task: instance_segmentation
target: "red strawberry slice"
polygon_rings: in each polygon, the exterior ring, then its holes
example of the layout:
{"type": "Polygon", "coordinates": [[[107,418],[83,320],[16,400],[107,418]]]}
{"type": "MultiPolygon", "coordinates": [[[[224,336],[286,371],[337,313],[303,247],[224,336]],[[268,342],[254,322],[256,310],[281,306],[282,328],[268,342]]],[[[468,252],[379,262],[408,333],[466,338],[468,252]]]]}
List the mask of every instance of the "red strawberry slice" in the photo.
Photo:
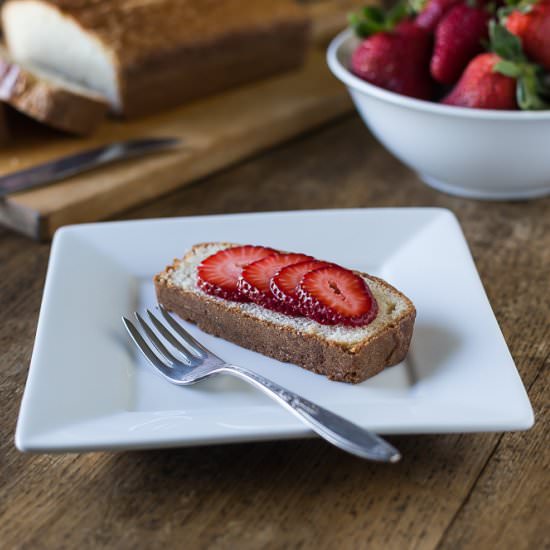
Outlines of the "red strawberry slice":
{"type": "Polygon", "coordinates": [[[302,254],[279,254],[267,257],[246,266],[243,270],[238,283],[238,290],[251,301],[270,309],[281,311],[281,304],[271,292],[270,287],[270,283],[273,276],[283,268],[293,264],[307,260],[312,260],[312,257],[302,254]]]}
{"type": "Polygon", "coordinates": [[[272,277],[270,284],[270,289],[275,298],[284,305],[286,313],[297,315],[301,314],[297,292],[297,288],[305,274],[315,269],[332,265],[326,262],[315,260],[307,260],[283,268],[272,277]]]}
{"type": "Polygon", "coordinates": [[[311,271],[304,276],[298,288],[297,293],[303,312],[310,318],[322,324],[328,325],[341,324],[353,326],[363,326],[369,324],[376,316],[378,308],[377,303],[364,280],[352,271],[334,265],[311,271]]]}
{"type": "Polygon", "coordinates": [[[208,257],[197,267],[197,286],[207,294],[234,301],[248,301],[238,290],[237,284],[243,268],[249,264],[266,257],[278,254],[273,249],[257,246],[245,245],[222,250],[208,257]]]}

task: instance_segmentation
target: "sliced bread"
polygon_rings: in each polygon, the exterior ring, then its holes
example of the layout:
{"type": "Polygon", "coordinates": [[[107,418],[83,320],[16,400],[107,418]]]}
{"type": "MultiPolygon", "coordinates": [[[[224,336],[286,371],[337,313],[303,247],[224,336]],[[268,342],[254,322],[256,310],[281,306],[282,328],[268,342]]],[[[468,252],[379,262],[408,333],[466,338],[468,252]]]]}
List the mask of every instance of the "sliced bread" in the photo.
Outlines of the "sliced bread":
{"type": "Polygon", "coordinates": [[[208,295],[197,287],[197,267],[208,256],[226,248],[237,245],[230,243],[204,243],[195,245],[182,259],[177,259],[162,272],[153,277],[159,303],[182,318],[196,324],[204,331],[279,360],[296,364],[334,380],[353,383],[358,383],[403,360],[408,350],[416,313],[414,305],[407,297],[383,280],[364,273],[357,273],[364,279],[378,303],[378,314],[370,324],[362,327],[331,326],[323,325],[304,317],[293,317],[269,310],[253,303],[238,303],[208,295]]]}
{"type": "Polygon", "coordinates": [[[39,69],[13,62],[5,52],[0,52],[0,99],[26,115],[54,128],[79,135],[85,135],[91,133],[103,120],[109,106],[102,97],[85,89],[39,69]]]}
{"type": "Polygon", "coordinates": [[[309,23],[306,13],[294,0],[154,0],[140,1],[130,0],[85,2],[70,0],[10,0],[2,6],[2,19],[5,39],[13,58],[48,68],[107,97],[114,112],[130,116],[152,113],[210,93],[298,66],[303,60],[307,43],[309,23]]]}

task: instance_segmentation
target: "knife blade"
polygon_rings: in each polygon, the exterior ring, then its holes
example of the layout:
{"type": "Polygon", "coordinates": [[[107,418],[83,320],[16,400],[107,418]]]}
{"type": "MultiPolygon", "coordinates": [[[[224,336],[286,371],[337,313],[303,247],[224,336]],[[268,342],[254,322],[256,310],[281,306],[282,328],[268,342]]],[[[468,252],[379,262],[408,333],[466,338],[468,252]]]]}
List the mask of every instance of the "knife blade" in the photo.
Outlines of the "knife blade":
{"type": "Polygon", "coordinates": [[[117,142],[56,159],[30,168],[8,174],[0,178],[0,199],[12,193],[26,190],[64,179],[96,168],[113,162],[176,147],[182,143],[181,139],[169,137],[170,138],[143,138],[117,142]]]}

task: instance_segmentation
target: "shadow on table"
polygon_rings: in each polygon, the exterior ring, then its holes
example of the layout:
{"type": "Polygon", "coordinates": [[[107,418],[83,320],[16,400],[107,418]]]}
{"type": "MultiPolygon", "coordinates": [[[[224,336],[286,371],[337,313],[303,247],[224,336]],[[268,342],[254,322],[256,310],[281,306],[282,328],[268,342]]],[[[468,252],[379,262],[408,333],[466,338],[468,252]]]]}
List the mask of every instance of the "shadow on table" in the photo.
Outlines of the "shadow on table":
{"type": "Polygon", "coordinates": [[[318,439],[309,439],[175,449],[128,452],[113,455],[105,474],[112,476],[112,482],[134,490],[156,493],[161,498],[176,498],[182,488],[202,489],[206,491],[223,490],[240,491],[243,495],[272,490],[283,502],[286,491],[295,491],[297,486],[312,485],[317,493],[329,495],[335,488],[334,484],[343,483],[352,487],[357,483],[366,488],[371,484],[381,490],[380,485],[407,482],[417,478],[420,484],[440,472],[451,472],[460,469],[470,454],[475,455],[482,438],[496,437],[494,434],[447,434],[443,435],[391,436],[386,438],[402,452],[403,460],[395,465],[372,463],[348,454],[318,439]]]}

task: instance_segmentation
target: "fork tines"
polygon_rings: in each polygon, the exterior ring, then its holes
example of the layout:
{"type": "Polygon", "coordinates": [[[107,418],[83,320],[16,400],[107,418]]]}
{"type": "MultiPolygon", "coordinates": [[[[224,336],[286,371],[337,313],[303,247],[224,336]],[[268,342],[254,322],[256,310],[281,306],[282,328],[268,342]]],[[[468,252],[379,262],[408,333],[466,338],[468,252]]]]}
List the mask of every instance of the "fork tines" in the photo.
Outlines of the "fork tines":
{"type": "Polygon", "coordinates": [[[150,310],[146,310],[149,321],[137,312],[134,313],[142,332],[140,332],[134,323],[125,317],[122,318],[124,324],[134,342],[150,363],[165,376],[173,380],[177,370],[180,375],[183,373],[182,368],[186,370],[193,368],[203,363],[206,358],[216,357],[201,344],[178,323],[163,306],[158,306],[164,322],[150,310]]]}

